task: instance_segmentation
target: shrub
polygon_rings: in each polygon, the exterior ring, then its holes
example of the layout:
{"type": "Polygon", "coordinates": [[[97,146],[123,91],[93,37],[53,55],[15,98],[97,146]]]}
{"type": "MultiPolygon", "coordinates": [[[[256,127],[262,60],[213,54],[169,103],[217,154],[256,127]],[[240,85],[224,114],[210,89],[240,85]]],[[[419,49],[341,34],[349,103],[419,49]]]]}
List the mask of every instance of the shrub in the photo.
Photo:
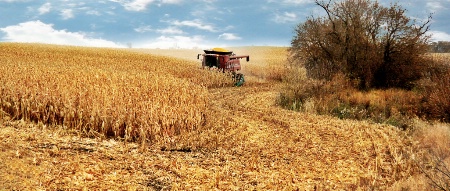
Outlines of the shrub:
{"type": "Polygon", "coordinates": [[[433,57],[429,58],[431,63],[427,71],[427,74],[424,79],[423,79],[417,83],[417,90],[424,94],[424,99],[422,105],[422,115],[428,118],[441,120],[446,122],[450,122],[450,60],[450,56],[439,56],[433,55],[433,57]]]}
{"type": "Polygon", "coordinates": [[[308,99],[314,97],[315,95],[319,95],[320,87],[322,83],[321,81],[311,79],[306,77],[306,69],[297,67],[293,67],[289,69],[289,72],[283,78],[283,90],[282,88],[278,102],[282,106],[294,110],[299,111],[304,110],[304,105],[308,99]]]}
{"type": "Polygon", "coordinates": [[[374,122],[390,124],[398,127],[405,128],[409,127],[409,119],[414,117],[421,116],[421,104],[424,98],[422,93],[399,89],[361,91],[353,87],[356,82],[349,79],[342,74],[337,74],[330,81],[310,79],[306,75],[306,69],[296,68],[296,70],[290,69],[290,71],[285,77],[279,99],[279,104],[286,108],[299,111],[304,111],[312,113],[332,115],[342,119],[347,119],[370,120],[374,122]]]}

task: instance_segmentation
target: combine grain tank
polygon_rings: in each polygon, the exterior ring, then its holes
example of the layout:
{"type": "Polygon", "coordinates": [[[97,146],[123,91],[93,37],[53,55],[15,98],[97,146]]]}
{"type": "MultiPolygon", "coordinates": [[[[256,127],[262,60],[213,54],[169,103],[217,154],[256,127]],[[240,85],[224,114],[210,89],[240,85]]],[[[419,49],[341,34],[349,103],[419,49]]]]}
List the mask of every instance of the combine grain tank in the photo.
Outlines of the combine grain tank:
{"type": "Polygon", "coordinates": [[[237,56],[231,51],[221,48],[215,48],[208,50],[204,50],[204,54],[198,54],[196,59],[200,59],[200,55],[202,56],[202,68],[216,68],[223,73],[227,72],[231,73],[236,86],[241,86],[245,82],[243,73],[238,73],[241,69],[240,59],[245,58],[248,63],[249,59],[249,55],[243,55],[237,56]]]}

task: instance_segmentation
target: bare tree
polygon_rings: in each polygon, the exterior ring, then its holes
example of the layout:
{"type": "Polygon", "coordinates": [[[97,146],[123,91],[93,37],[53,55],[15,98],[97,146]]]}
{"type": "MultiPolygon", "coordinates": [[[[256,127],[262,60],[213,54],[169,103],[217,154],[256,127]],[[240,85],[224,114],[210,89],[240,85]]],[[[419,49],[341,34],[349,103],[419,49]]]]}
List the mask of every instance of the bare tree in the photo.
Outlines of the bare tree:
{"type": "Polygon", "coordinates": [[[315,4],[323,9],[327,15],[320,17],[310,16],[305,22],[298,25],[295,31],[296,35],[291,42],[292,46],[290,50],[291,56],[307,69],[309,77],[320,79],[330,80],[336,73],[343,73],[349,78],[358,82],[359,88],[364,89],[376,87],[408,87],[409,83],[421,77],[420,73],[423,62],[420,55],[428,50],[428,43],[429,37],[425,34],[429,29],[429,24],[431,20],[431,15],[424,23],[420,24],[415,20],[408,18],[405,14],[406,10],[397,4],[393,4],[389,7],[384,7],[375,1],[367,0],[323,1],[315,0],[315,4]]]}

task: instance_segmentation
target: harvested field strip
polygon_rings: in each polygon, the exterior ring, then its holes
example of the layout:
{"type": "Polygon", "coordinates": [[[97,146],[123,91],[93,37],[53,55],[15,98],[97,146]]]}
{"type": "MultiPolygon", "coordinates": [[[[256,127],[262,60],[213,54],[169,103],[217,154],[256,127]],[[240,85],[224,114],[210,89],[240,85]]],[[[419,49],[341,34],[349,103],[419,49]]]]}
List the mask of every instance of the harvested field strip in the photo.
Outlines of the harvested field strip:
{"type": "MultiPolygon", "coordinates": [[[[214,95],[213,108],[219,117],[217,121],[224,126],[212,124],[214,130],[208,131],[203,131],[202,136],[190,135],[187,141],[179,141],[190,143],[192,147],[211,148],[217,152],[219,164],[222,168],[218,169],[204,166],[210,173],[216,172],[219,177],[219,189],[230,188],[226,185],[236,185],[240,188],[257,189],[294,189],[298,188],[326,190],[364,188],[387,188],[396,181],[419,172],[411,156],[411,151],[417,147],[404,133],[392,126],[375,124],[349,120],[340,120],[332,117],[312,115],[285,110],[274,105],[277,94],[275,85],[266,84],[252,87],[248,86],[238,88],[224,88],[209,90],[214,95]]],[[[208,179],[218,179],[211,174],[208,179]]],[[[184,179],[189,183],[196,180],[184,179]]]]}
{"type": "MultiPolygon", "coordinates": [[[[332,190],[364,188],[387,188],[398,178],[405,178],[415,168],[410,168],[411,161],[400,155],[410,149],[411,145],[401,145],[408,142],[401,138],[401,133],[395,130],[386,130],[381,126],[374,128],[371,124],[349,125],[353,121],[343,121],[325,117],[294,114],[306,122],[294,122],[287,128],[280,127],[273,123],[245,117],[245,115],[234,117],[230,123],[237,125],[226,127],[224,134],[201,134],[203,139],[221,139],[212,149],[203,150],[213,142],[205,141],[202,147],[195,148],[190,152],[179,152],[161,151],[158,146],[141,149],[141,145],[108,140],[81,138],[74,133],[42,126],[30,125],[23,121],[7,122],[0,130],[2,152],[0,156],[5,162],[0,164],[3,188],[32,189],[38,188],[47,189],[115,189],[122,190],[139,189],[179,189],[183,190],[200,189],[219,189],[278,190],[283,189],[294,190],[298,188],[309,190],[315,189],[332,190]],[[21,181],[31,179],[34,181],[21,181]]],[[[288,113],[270,114],[266,118],[278,117],[288,113]]],[[[182,140],[177,143],[189,143],[193,146],[198,143],[186,142],[182,140]]]]}

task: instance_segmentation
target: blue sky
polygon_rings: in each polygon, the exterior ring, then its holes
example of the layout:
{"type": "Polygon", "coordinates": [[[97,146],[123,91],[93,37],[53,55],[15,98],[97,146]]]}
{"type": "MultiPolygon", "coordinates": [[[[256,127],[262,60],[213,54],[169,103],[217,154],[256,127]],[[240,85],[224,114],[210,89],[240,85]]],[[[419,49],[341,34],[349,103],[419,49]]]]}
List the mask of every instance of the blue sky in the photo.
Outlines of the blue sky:
{"type": "MultiPolygon", "coordinates": [[[[244,1],[232,0],[88,0],[0,0],[0,41],[7,42],[34,42],[83,46],[112,47],[127,47],[131,45],[136,48],[204,48],[220,46],[250,46],[254,45],[289,46],[294,33],[295,26],[305,20],[306,16],[324,14],[315,4],[313,0],[248,0],[244,1]]],[[[431,28],[431,32],[435,41],[443,40],[450,41],[450,0],[398,0],[397,2],[408,10],[407,15],[419,19],[425,19],[429,13],[434,13],[431,28]]],[[[378,0],[384,5],[388,6],[393,0],[378,0]]]]}

